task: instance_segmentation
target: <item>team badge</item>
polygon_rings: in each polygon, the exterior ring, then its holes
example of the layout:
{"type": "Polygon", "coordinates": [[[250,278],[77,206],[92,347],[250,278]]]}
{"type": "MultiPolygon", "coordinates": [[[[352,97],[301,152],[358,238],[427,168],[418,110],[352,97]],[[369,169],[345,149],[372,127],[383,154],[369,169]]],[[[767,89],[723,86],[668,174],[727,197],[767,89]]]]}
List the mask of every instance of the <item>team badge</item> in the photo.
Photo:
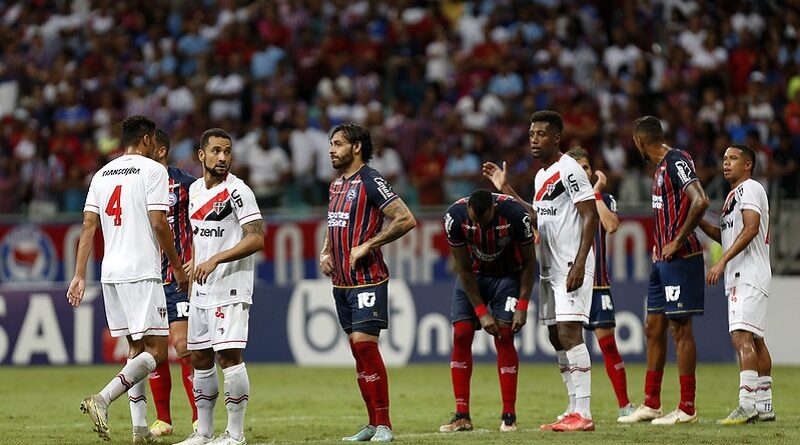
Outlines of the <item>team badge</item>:
{"type": "Polygon", "coordinates": [[[663,173],[657,176],[657,186],[662,188],[664,181],[663,173]]]}
{"type": "Polygon", "coordinates": [[[353,188],[349,190],[348,191],[346,195],[346,201],[351,201],[355,200],[357,194],[357,190],[354,188],[353,188]]]}
{"type": "Polygon", "coordinates": [[[158,311],[159,315],[162,319],[165,319],[167,315],[167,311],[166,307],[158,307],[158,311]]]}
{"type": "Polygon", "coordinates": [[[215,212],[215,213],[220,214],[224,209],[226,205],[226,201],[218,201],[213,203],[213,208],[215,212]]]}
{"type": "Polygon", "coordinates": [[[174,192],[170,192],[168,196],[168,203],[170,207],[173,207],[178,201],[176,194],[174,192]]]}
{"type": "Polygon", "coordinates": [[[58,264],[54,246],[49,236],[34,225],[17,226],[9,231],[0,243],[0,282],[30,282],[51,281],[56,278],[58,264]]]}
{"type": "Polygon", "coordinates": [[[547,192],[547,194],[552,194],[556,187],[556,184],[554,183],[549,183],[546,188],[547,192]]]}

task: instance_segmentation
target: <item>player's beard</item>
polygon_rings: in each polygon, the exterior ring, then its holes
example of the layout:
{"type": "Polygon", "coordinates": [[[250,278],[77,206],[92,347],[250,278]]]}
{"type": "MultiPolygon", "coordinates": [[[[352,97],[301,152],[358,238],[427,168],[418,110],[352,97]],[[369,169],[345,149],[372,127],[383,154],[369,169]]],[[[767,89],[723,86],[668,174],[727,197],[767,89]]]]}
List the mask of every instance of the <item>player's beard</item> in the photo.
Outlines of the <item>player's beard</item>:
{"type": "Polygon", "coordinates": [[[332,159],[332,165],[334,169],[339,170],[343,170],[350,166],[353,161],[354,155],[352,148],[347,155],[343,157],[338,157],[336,161],[332,159]]]}
{"type": "Polygon", "coordinates": [[[224,167],[224,172],[220,173],[217,169],[216,165],[209,167],[204,161],[204,167],[205,171],[209,173],[211,176],[216,177],[223,177],[227,175],[229,171],[230,167],[228,166],[224,167]]]}

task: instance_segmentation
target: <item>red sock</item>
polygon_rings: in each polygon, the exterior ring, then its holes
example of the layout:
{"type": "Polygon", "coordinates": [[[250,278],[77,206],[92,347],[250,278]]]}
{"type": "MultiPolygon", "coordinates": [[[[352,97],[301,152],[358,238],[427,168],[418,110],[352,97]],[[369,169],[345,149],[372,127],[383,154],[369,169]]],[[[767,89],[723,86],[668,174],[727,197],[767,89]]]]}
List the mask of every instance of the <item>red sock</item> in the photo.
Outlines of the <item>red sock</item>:
{"type": "Polygon", "coordinates": [[[470,410],[470,383],[473,365],[472,354],[472,346],[475,330],[472,322],[455,322],[454,326],[453,349],[452,349],[450,366],[451,370],[451,377],[456,404],[455,411],[458,413],[468,414],[470,410]]]}
{"type": "Polygon", "coordinates": [[[365,383],[371,396],[375,420],[374,426],[383,425],[392,428],[389,413],[389,401],[388,380],[386,371],[382,357],[379,350],[377,342],[367,341],[365,342],[358,342],[353,345],[362,362],[365,383]]]}
{"type": "Polygon", "coordinates": [[[194,399],[192,379],[193,377],[193,368],[191,364],[190,356],[184,356],[180,361],[182,381],[192,412],[192,422],[197,421],[197,410],[194,399]]]}
{"type": "Polygon", "coordinates": [[[498,357],[497,360],[497,366],[502,399],[503,403],[503,414],[508,413],[515,414],[515,405],[517,392],[518,372],[518,367],[519,361],[513,338],[513,334],[510,327],[499,327],[500,338],[494,340],[498,357]]]}
{"type": "Polygon", "coordinates": [[[171,379],[170,369],[168,360],[164,360],[149,376],[149,380],[158,419],[167,423],[171,424],[170,405],[171,379]]]}
{"type": "Polygon", "coordinates": [[[614,335],[609,335],[598,340],[603,356],[607,373],[614,389],[618,402],[619,407],[624,407],[630,403],[627,392],[626,372],[624,363],[618,351],[614,335]]]}
{"type": "Polygon", "coordinates": [[[680,409],[687,414],[694,415],[695,411],[695,406],[696,380],[695,375],[679,375],[680,387],[680,398],[679,409],[680,409]]]}
{"type": "Polygon", "coordinates": [[[366,381],[364,371],[363,362],[354,345],[355,345],[351,340],[350,343],[351,351],[355,360],[356,366],[357,382],[368,412],[369,424],[375,426],[375,416],[371,396],[370,389],[366,381]]]}
{"type": "Polygon", "coordinates": [[[644,405],[654,409],[657,409],[661,407],[660,395],[661,391],[661,385],[663,377],[663,371],[655,371],[647,370],[646,374],[645,389],[645,396],[644,405]]]}

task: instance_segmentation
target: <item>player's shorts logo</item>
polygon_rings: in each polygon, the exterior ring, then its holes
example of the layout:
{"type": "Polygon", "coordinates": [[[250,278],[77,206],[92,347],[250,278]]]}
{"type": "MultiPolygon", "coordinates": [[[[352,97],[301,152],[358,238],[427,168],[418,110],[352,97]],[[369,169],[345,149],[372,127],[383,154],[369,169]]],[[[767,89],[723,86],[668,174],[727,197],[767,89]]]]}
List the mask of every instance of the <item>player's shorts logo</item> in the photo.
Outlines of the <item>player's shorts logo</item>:
{"type": "Polygon", "coordinates": [[[34,225],[17,226],[9,231],[0,243],[0,281],[9,282],[17,282],[50,281],[54,280],[57,272],[58,265],[54,246],[49,236],[34,225]]]}

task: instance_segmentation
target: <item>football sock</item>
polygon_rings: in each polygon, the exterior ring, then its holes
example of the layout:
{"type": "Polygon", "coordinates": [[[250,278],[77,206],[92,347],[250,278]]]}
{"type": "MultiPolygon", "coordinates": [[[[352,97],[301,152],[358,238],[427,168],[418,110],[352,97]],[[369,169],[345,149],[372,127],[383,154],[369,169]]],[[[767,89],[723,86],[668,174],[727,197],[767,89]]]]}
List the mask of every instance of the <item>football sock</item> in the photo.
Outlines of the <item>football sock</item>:
{"type": "Polygon", "coordinates": [[[368,412],[369,424],[375,426],[375,415],[369,386],[367,383],[365,378],[363,362],[360,356],[357,352],[353,342],[350,340],[349,342],[352,354],[355,360],[357,381],[363,399],[368,412]]]}
{"type": "Polygon", "coordinates": [[[193,378],[193,369],[191,365],[191,361],[190,356],[187,356],[180,358],[181,374],[182,383],[192,410],[192,423],[197,419],[197,409],[195,405],[192,380],[193,378]]]}
{"type": "Polygon", "coordinates": [[[232,438],[238,440],[242,440],[244,436],[244,423],[245,413],[249,397],[250,385],[245,363],[240,364],[223,369],[225,398],[225,404],[228,416],[227,430],[232,438]]]}
{"type": "Polygon", "coordinates": [[[387,375],[384,363],[378,347],[378,343],[371,341],[353,343],[354,347],[362,360],[362,364],[364,368],[364,380],[372,397],[375,420],[375,426],[384,425],[391,429],[392,427],[389,414],[389,395],[387,375]]]}
{"type": "Polygon", "coordinates": [[[515,414],[515,406],[517,390],[519,358],[514,343],[514,337],[510,327],[499,327],[500,338],[495,337],[494,341],[497,353],[497,367],[503,405],[503,414],[508,413],[515,414]]]}
{"type": "Polygon", "coordinates": [[[756,406],[759,412],[762,413],[773,411],[772,400],[772,376],[760,376],[758,379],[758,390],[756,394],[757,402],[756,406]]]}
{"type": "Polygon", "coordinates": [[[663,375],[663,371],[655,371],[647,370],[645,384],[645,394],[644,405],[645,405],[653,409],[657,409],[661,408],[661,402],[660,398],[663,375]]]}
{"type": "Polygon", "coordinates": [[[750,410],[755,408],[757,398],[756,396],[759,384],[759,380],[757,371],[753,370],[740,371],[739,400],[739,405],[743,408],[750,410]]]}
{"type": "Polygon", "coordinates": [[[627,392],[627,386],[625,365],[619,353],[616,343],[614,335],[609,335],[597,340],[602,352],[607,373],[614,389],[618,402],[618,407],[624,407],[630,403],[627,392]]]}
{"type": "Polygon", "coordinates": [[[101,397],[107,405],[129,390],[137,383],[148,376],[156,367],[156,362],[153,356],[147,352],[142,352],[134,358],[127,361],[126,365],[122,369],[99,393],[101,397]]]}
{"type": "Polygon", "coordinates": [[[591,393],[591,362],[589,352],[584,342],[566,351],[566,354],[570,367],[571,378],[574,385],[576,401],[575,411],[587,420],[592,418],[590,407],[591,393]]]}
{"type": "Polygon", "coordinates": [[[198,427],[197,432],[206,437],[212,437],[214,429],[213,423],[214,419],[214,408],[218,395],[218,380],[216,366],[206,370],[195,369],[193,381],[195,403],[198,411],[198,427]]]}
{"type": "Polygon", "coordinates": [[[570,413],[575,412],[575,406],[576,402],[575,389],[572,378],[569,361],[566,352],[563,350],[556,350],[558,362],[562,379],[567,389],[569,400],[568,412],[570,413]]]}
{"type": "Polygon", "coordinates": [[[680,385],[680,399],[679,408],[687,414],[694,415],[695,411],[695,403],[696,381],[695,375],[679,375],[680,385]]]}
{"type": "Polygon", "coordinates": [[[157,419],[172,424],[170,412],[171,375],[168,360],[164,360],[149,376],[149,381],[154,403],[156,410],[157,419]]]}
{"type": "Polygon", "coordinates": [[[455,322],[454,326],[453,349],[452,349],[450,365],[451,371],[451,377],[455,399],[455,410],[457,413],[468,414],[470,410],[470,384],[473,366],[472,353],[472,346],[475,330],[472,322],[455,322]]]}
{"type": "Polygon", "coordinates": [[[128,391],[129,404],[130,408],[132,424],[133,427],[147,427],[147,422],[146,416],[147,414],[147,402],[145,394],[145,383],[147,379],[142,379],[134,385],[128,391]]]}

